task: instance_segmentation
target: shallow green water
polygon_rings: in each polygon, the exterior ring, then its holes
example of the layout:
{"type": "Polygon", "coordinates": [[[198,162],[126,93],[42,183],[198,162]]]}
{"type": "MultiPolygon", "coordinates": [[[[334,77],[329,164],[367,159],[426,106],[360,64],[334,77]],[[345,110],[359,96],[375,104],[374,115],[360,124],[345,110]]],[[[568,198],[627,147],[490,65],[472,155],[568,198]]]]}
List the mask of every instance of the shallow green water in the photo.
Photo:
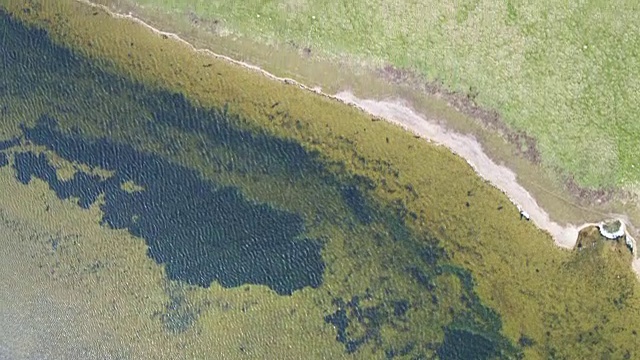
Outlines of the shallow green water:
{"type": "Polygon", "coordinates": [[[215,31],[227,32],[262,42],[311,49],[313,56],[367,63],[381,69],[385,63],[418,73],[428,81],[440,80],[447,88],[473,96],[478,103],[500,111],[505,123],[515,130],[524,131],[535,138],[535,144],[546,167],[587,187],[636,187],[640,178],[640,167],[635,156],[640,151],[639,128],[637,120],[640,70],[638,58],[639,13],[637,1],[562,3],[551,1],[527,2],[483,0],[464,1],[453,4],[436,1],[355,1],[347,3],[331,0],[314,1],[304,0],[278,2],[261,0],[244,1],[242,5],[226,1],[195,2],[180,0],[120,0],[100,3],[129,3],[160,10],[173,17],[180,17],[196,26],[208,27],[215,31]]]}
{"type": "Polygon", "coordinates": [[[19,138],[3,144],[5,156],[0,157],[0,220],[2,243],[0,283],[0,316],[11,325],[1,338],[19,358],[58,357],[175,358],[412,358],[423,353],[453,358],[484,357],[522,351],[527,358],[637,357],[640,292],[623,243],[605,243],[594,228],[583,233],[580,251],[559,250],[546,234],[522,219],[506,196],[477,177],[463,159],[345,105],[266,78],[190,49],[139,26],[74,1],[4,1],[0,2],[15,16],[50,32],[50,38],[98,61],[89,63],[50,42],[48,38],[14,23],[1,31],[18,39],[3,63],[16,81],[3,83],[6,94],[3,139],[19,138]],[[173,233],[193,250],[183,249],[158,235],[173,233]],[[273,240],[286,251],[284,256],[265,256],[273,240]],[[319,279],[317,255],[317,243],[324,268],[319,279]],[[255,265],[263,266],[264,272],[241,272],[255,265]],[[281,277],[281,269],[303,269],[281,277]],[[189,277],[185,269],[200,271],[201,276],[189,277]],[[223,208],[210,205],[226,198],[223,208]],[[240,217],[232,209],[244,209],[240,217]]]}
{"type": "MultiPolygon", "coordinates": [[[[44,32],[28,29],[1,13],[0,38],[6,39],[1,51],[4,70],[0,90],[2,140],[8,141],[2,150],[7,160],[2,174],[13,174],[17,187],[45,184],[51,194],[76,205],[77,216],[99,207],[101,227],[124,230],[146,244],[147,256],[163,267],[164,280],[154,289],[163,295],[164,308],[147,317],[145,294],[136,294],[138,301],[121,305],[132,308],[130,324],[149,321],[171,342],[178,338],[198,349],[208,348],[199,335],[229,330],[215,318],[241,323],[243,318],[220,314],[215,300],[228,294],[240,294],[233,304],[252,303],[255,307],[272,306],[278,311],[310,313],[279,336],[302,347],[311,356],[327,351],[335,356],[353,356],[365,358],[428,357],[437,353],[442,359],[514,357],[522,346],[510,343],[501,333],[501,320],[495,311],[480,303],[470,272],[451,263],[436,234],[412,232],[405,224],[405,218],[418,217],[400,204],[383,204],[369,196],[376,184],[367,178],[329,171],[318,153],[311,153],[292,141],[242,129],[224,109],[196,108],[181,95],[146,87],[105,71],[68,50],[51,43],[44,32]],[[132,192],[121,189],[130,181],[140,189],[132,192]],[[248,290],[260,287],[262,297],[248,290]],[[196,302],[184,293],[198,294],[196,302]]],[[[53,268],[66,282],[49,284],[81,297],[94,290],[69,288],[69,283],[81,283],[89,277],[99,276],[104,283],[84,283],[86,287],[143,281],[145,270],[130,264],[125,276],[98,259],[101,249],[95,248],[97,261],[87,264],[72,251],[66,251],[67,239],[52,237],[48,251],[17,247],[35,257],[54,254],[57,260],[53,268]]],[[[100,347],[91,343],[81,344],[101,358],[113,354],[132,359],[142,353],[115,344],[100,347]]],[[[108,310],[100,309],[104,317],[92,325],[106,332],[135,332],[125,324],[111,325],[108,310]]],[[[242,330],[261,338],[280,330],[261,320],[259,311],[250,321],[260,326],[242,330]]],[[[69,214],[49,212],[46,218],[33,217],[32,222],[53,222],[69,214]]],[[[23,276],[23,282],[35,281],[45,269],[36,266],[23,276]]],[[[258,357],[268,351],[296,358],[285,348],[253,349],[258,357]]],[[[117,241],[107,245],[116,258],[128,254],[117,241]]],[[[248,347],[231,345],[219,353],[235,353],[240,358],[248,347]]],[[[22,347],[0,337],[0,343],[9,350],[22,347]]],[[[19,334],[38,324],[16,324],[19,334]]],[[[14,206],[28,206],[16,197],[14,206]]],[[[8,222],[7,229],[18,231],[8,222]]],[[[82,251],[92,254],[91,246],[82,251]]],[[[56,343],[48,345],[55,352],[56,343]]]]}

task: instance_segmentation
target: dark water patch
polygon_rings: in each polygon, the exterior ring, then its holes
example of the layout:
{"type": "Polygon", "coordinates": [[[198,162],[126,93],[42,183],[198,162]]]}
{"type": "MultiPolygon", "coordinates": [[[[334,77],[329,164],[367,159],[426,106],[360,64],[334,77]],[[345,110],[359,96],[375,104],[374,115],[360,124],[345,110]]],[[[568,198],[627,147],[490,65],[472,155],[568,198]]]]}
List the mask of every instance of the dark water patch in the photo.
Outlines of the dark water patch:
{"type": "MultiPolygon", "coordinates": [[[[5,13],[0,13],[0,37],[6,40],[0,48],[0,60],[4,70],[2,79],[11,93],[20,97],[51,102],[51,111],[78,114],[78,119],[92,118],[89,131],[83,123],[78,132],[98,131],[106,134],[113,133],[112,128],[124,129],[128,127],[144,129],[144,137],[156,138],[163,144],[170,155],[178,155],[185,150],[181,143],[173,142],[167,134],[182,133],[190,134],[199,141],[196,151],[205,158],[208,167],[219,173],[249,174],[253,176],[267,174],[293,182],[299,179],[317,179],[320,184],[331,188],[332,195],[339,195],[342,184],[325,167],[318,152],[306,150],[297,142],[271,136],[265,132],[243,129],[237,125],[241,120],[229,114],[226,107],[219,109],[207,109],[196,106],[184,95],[161,90],[129,79],[105,69],[113,69],[108,60],[88,60],[79,53],[58,45],[51,41],[46,31],[28,27],[11,18],[5,13]],[[125,111],[131,107],[121,105],[120,100],[134,104],[135,117],[125,111]],[[53,94],[52,99],[43,99],[43,94],[53,94]],[[96,118],[96,114],[100,116],[108,114],[109,119],[96,118]]],[[[341,217],[332,217],[321,204],[309,203],[314,211],[332,221],[341,222],[341,217]]],[[[66,131],[75,125],[72,116],[66,116],[59,126],[66,131]]],[[[140,142],[138,134],[124,134],[132,138],[120,140],[132,144],[140,142]]]]}
{"type": "Polygon", "coordinates": [[[364,307],[360,306],[360,297],[356,295],[347,302],[340,298],[334,299],[334,304],[338,309],[332,314],[325,316],[325,322],[335,325],[337,332],[336,340],[344,344],[345,351],[350,354],[355,352],[364,344],[375,338],[381,342],[380,328],[386,320],[387,312],[380,306],[364,307]],[[350,325],[354,322],[358,322],[364,330],[357,333],[350,332],[350,325]]]}
{"type": "Polygon", "coordinates": [[[406,313],[409,309],[409,303],[407,300],[401,299],[403,300],[398,300],[393,302],[393,307],[394,311],[393,312],[396,317],[400,317],[406,314],[406,313]]]}
{"type": "Polygon", "coordinates": [[[9,164],[8,155],[2,151],[18,145],[19,145],[19,139],[17,138],[11,138],[13,139],[4,140],[0,140],[0,167],[3,167],[9,164]]]}
{"type": "MultiPolygon", "coordinates": [[[[414,221],[418,216],[408,211],[403,201],[399,199],[396,200],[391,202],[383,211],[385,222],[389,224],[389,229],[391,233],[392,237],[395,241],[407,241],[410,239],[414,239],[415,237],[411,232],[406,225],[406,221],[408,216],[412,217],[414,221]]],[[[426,233],[425,239],[426,243],[435,245],[439,243],[438,239],[426,233]]],[[[439,253],[443,259],[447,258],[443,248],[440,247],[441,251],[439,253]]]]}
{"type": "Polygon", "coordinates": [[[154,317],[158,317],[167,331],[173,334],[183,333],[191,329],[204,310],[211,304],[207,301],[201,304],[190,302],[187,298],[187,290],[181,286],[170,285],[164,290],[170,299],[165,305],[164,311],[154,313],[154,317]]]}
{"type": "Polygon", "coordinates": [[[51,166],[45,154],[41,154],[37,155],[31,152],[24,152],[15,154],[14,166],[16,173],[16,177],[22,184],[28,184],[33,177],[41,179],[48,183],[50,188],[55,191],[59,198],[67,199],[71,197],[79,197],[78,205],[86,209],[97,199],[98,195],[104,191],[104,184],[99,176],[86,174],[81,172],[76,173],[72,179],[66,181],[62,181],[57,178],[57,171],[55,167],[51,166]]]}
{"type": "Polygon", "coordinates": [[[462,286],[461,302],[466,306],[460,313],[455,313],[452,322],[445,327],[445,339],[437,351],[438,355],[444,359],[491,359],[496,357],[501,358],[522,358],[521,348],[516,347],[501,333],[502,327],[500,316],[492,309],[483,304],[475,291],[473,278],[468,270],[460,267],[444,263],[440,268],[441,274],[451,274],[458,278],[462,286]]]}
{"type": "Polygon", "coordinates": [[[298,215],[247,201],[234,187],[219,187],[203,179],[193,170],[170,163],[159,156],[137,151],[130,145],[114,143],[104,138],[88,140],[76,135],[67,135],[58,130],[55,119],[43,115],[34,127],[22,126],[24,137],[35,144],[45,146],[66,160],[113,171],[114,175],[106,180],[79,172],[70,181],[57,180],[55,168],[49,164],[46,156],[28,152],[16,154],[16,176],[22,183],[28,183],[33,176],[47,182],[60,198],[78,197],[80,206],[88,207],[100,193],[104,194],[103,222],[113,228],[126,229],[133,235],[145,239],[149,247],[148,255],[159,263],[165,263],[169,278],[205,287],[217,280],[224,287],[236,287],[246,283],[267,285],[279,294],[289,294],[306,286],[317,287],[321,284],[324,265],[320,253],[322,245],[319,241],[301,237],[304,230],[303,219],[298,215]],[[122,189],[121,185],[129,180],[145,189],[132,193],[122,189]]]}
{"type": "MultiPolygon", "coordinates": [[[[133,147],[115,146],[107,139],[97,139],[92,142],[80,141],[82,129],[64,138],[52,118],[42,117],[36,127],[22,127],[34,143],[45,144],[63,158],[96,167],[118,170],[110,183],[88,178],[87,174],[77,174],[71,182],[58,182],[42,161],[26,155],[18,163],[23,180],[35,175],[25,168],[30,163],[39,168],[35,172],[49,180],[52,187],[61,197],[76,196],[85,208],[93,202],[96,188],[105,193],[104,222],[112,227],[125,228],[143,238],[150,244],[149,255],[160,262],[166,262],[169,276],[207,287],[215,279],[225,286],[235,286],[245,283],[267,284],[279,293],[287,293],[306,286],[319,286],[324,266],[320,256],[321,245],[319,241],[301,238],[303,223],[299,216],[246,202],[237,190],[231,188],[221,189],[210,183],[204,185],[194,172],[171,168],[157,156],[135,156],[133,147]],[[131,194],[119,189],[123,181],[131,181],[144,187],[146,191],[131,194]],[[171,246],[184,238],[189,237],[184,246],[171,246]],[[216,210],[218,215],[211,220],[207,213],[216,210]],[[234,212],[244,215],[230,219],[234,212]],[[77,187],[85,187],[85,194],[77,187]]],[[[299,175],[312,176],[323,167],[297,143],[243,130],[232,125],[226,110],[206,110],[192,106],[184,96],[155,90],[103,70],[100,63],[88,61],[74,51],[55,45],[44,31],[26,27],[3,13],[0,17],[2,38],[9,39],[0,50],[0,55],[9,91],[25,98],[39,97],[48,93],[65,94],[69,101],[64,105],[80,112],[88,112],[86,101],[97,102],[105,97],[126,98],[144,107],[152,118],[113,119],[93,123],[107,133],[118,122],[140,123],[159,138],[170,128],[204,137],[224,166],[223,171],[235,171],[256,174],[278,174],[290,179],[299,175]],[[76,86],[71,80],[85,80],[76,86]]],[[[179,144],[169,144],[178,152],[183,150],[179,144]]]]}
{"type": "Polygon", "coordinates": [[[425,358],[428,353],[439,352],[448,357],[452,353],[468,354],[468,352],[499,354],[517,357],[518,349],[505,337],[501,334],[502,326],[500,318],[496,312],[482,304],[474,288],[475,284],[469,271],[449,263],[450,258],[440,243],[439,239],[430,232],[416,233],[410,230],[406,223],[408,219],[417,220],[417,215],[408,211],[401,199],[384,205],[376,201],[369,195],[365,184],[359,184],[349,186],[350,196],[358,201],[350,203],[353,214],[361,213],[366,209],[368,225],[375,222],[385,225],[386,232],[376,234],[378,246],[389,246],[393,243],[400,243],[401,249],[387,260],[393,265],[403,268],[405,276],[417,285],[399,299],[385,288],[376,288],[372,291],[385,292],[384,301],[367,306],[361,305],[361,297],[356,295],[349,300],[335,299],[336,311],[325,317],[325,322],[333,324],[336,329],[336,340],[343,344],[347,353],[356,352],[365,345],[383,349],[388,359],[400,356],[412,358],[425,358]],[[427,339],[411,337],[412,341],[402,344],[393,344],[383,339],[379,332],[382,327],[390,327],[399,332],[409,328],[403,322],[415,300],[423,306],[443,307],[454,304],[439,304],[440,278],[444,275],[454,275],[462,285],[462,293],[459,300],[463,309],[457,310],[451,323],[444,324],[446,343],[436,344],[427,339]],[[488,339],[479,349],[465,348],[466,344],[455,339],[476,339],[471,336],[477,336],[479,340],[488,339]],[[403,259],[401,264],[397,263],[398,259],[403,259]]]}
{"type": "Polygon", "coordinates": [[[440,269],[434,266],[440,261],[443,260],[448,260],[447,254],[443,247],[439,246],[436,242],[430,241],[424,241],[421,245],[417,253],[424,264],[430,267],[435,267],[436,271],[440,269]]]}
{"type": "MultiPolygon", "coordinates": [[[[424,333],[420,327],[408,328],[406,316],[414,316],[410,306],[428,306],[428,298],[437,296],[439,275],[458,271],[442,267],[447,257],[437,238],[428,233],[413,233],[404,222],[419,215],[409,212],[401,201],[382,205],[374,199],[375,183],[366,177],[349,175],[345,164],[324,163],[316,153],[306,151],[297,143],[271,137],[264,133],[242,130],[224,108],[209,110],[195,107],[182,95],[153,90],[105,71],[68,50],[52,44],[44,32],[26,29],[11,22],[17,30],[1,29],[9,49],[0,47],[3,69],[10,69],[1,79],[10,85],[7,91],[31,98],[54,93],[67,95],[64,104],[51,104],[52,109],[74,110],[83,115],[93,110],[91,106],[109,105],[92,124],[90,130],[110,134],[111,127],[147,129],[138,133],[119,134],[127,139],[117,143],[107,138],[91,138],[82,133],[86,127],[68,132],[74,121],[70,116],[59,126],[53,118],[43,116],[35,126],[22,126],[25,137],[68,160],[113,171],[114,175],[106,179],[79,172],[71,180],[59,181],[51,164],[36,153],[24,153],[16,162],[16,174],[24,183],[35,177],[43,179],[62,198],[77,197],[81,206],[93,205],[97,194],[104,194],[103,223],[143,238],[149,246],[149,256],[166,267],[169,278],[206,287],[214,280],[229,288],[249,283],[267,285],[280,294],[287,294],[306,286],[316,287],[321,283],[324,266],[320,254],[322,247],[319,241],[305,238],[302,219],[297,215],[247,201],[237,188],[219,186],[203,180],[198,172],[169,163],[165,158],[135,150],[132,144],[140,144],[140,136],[165,144],[170,155],[184,153],[183,145],[166,134],[192,134],[201,148],[195,148],[216,171],[275,175],[286,181],[295,181],[299,177],[316,179],[341,200],[358,221],[348,221],[355,233],[348,245],[356,257],[374,243],[394,249],[394,253],[382,257],[384,276],[393,278],[384,284],[368,279],[375,287],[377,302],[367,300],[365,295],[346,295],[331,308],[324,320],[336,326],[336,339],[343,343],[347,352],[355,352],[366,346],[392,357],[426,358],[437,346],[419,337],[424,333]],[[395,342],[384,334],[390,327],[395,331],[411,331],[410,340],[395,342]],[[431,285],[412,286],[412,268],[431,285]],[[131,193],[120,188],[124,182],[132,182],[145,190],[131,193]],[[140,108],[144,115],[135,118],[126,111],[140,108]],[[118,99],[126,99],[136,104],[130,107],[118,99]]],[[[464,331],[491,339],[496,347],[504,346],[499,340],[500,320],[479,302],[469,273],[458,272],[464,287],[465,311],[461,311],[447,328],[449,332],[464,331]]],[[[187,311],[179,298],[172,298],[161,318],[169,330],[179,332],[189,328],[197,314],[187,311]]],[[[390,163],[370,161],[360,156],[356,159],[363,166],[391,178],[400,176],[390,163]]],[[[324,203],[313,203],[319,215],[341,225],[342,214],[333,214],[324,203]]],[[[414,188],[408,185],[410,196],[419,196],[414,188]]],[[[440,328],[441,324],[422,324],[440,328]]]]}
{"type": "Polygon", "coordinates": [[[0,90],[2,95],[11,95],[25,98],[40,89],[62,95],[69,95],[73,89],[67,83],[48,76],[41,76],[46,74],[56,73],[65,78],[77,79],[80,74],[88,69],[88,64],[81,56],[66,48],[54,44],[48,36],[46,31],[26,26],[7,14],[4,10],[0,9],[0,39],[2,39],[2,46],[0,46],[0,66],[3,70],[0,90]],[[18,68],[20,71],[11,71],[18,68]]]}
{"type": "MultiPolygon", "coordinates": [[[[328,179],[325,181],[333,182],[336,187],[340,190],[340,194],[344,202],[359,222],[364,225],[370,225],[374,220],[385,223],[384,212],[377,211],[376,207],[376,203],[370,196],[371,191],[375,190],[376,186],[374,181],[367,177],[362,175],[354,175],[340,179],[328,179]]],[[[346,165],[342,163],[340,167],[345,174],[346,165]]],[[[392,226],[393,222],[388,224],[392,226]]]]}
{"type": "MultiPolygon", "coordinates": [[[[285,174],[289,177],[309,176],[323,173],[322,163],[316,159],[318,153],[312,154],[306,151],[300,144],[290,140],[278,139],[261,132],[244,130],[231,125],[225,107],[221,110],[211,109],[205,109],[193,106],[182,94],[174,94],[166,92],[144,92],[138,92],[138,101],[152,112],[153,121],[148,124],[149,131],[161,133],[168,127],[199,136],[204,136],[208,142],[207,146],[216,146],[232,151],[237,158],[243,159],[242,164],[234,164],[238,166],[251,166],[244,171],[265,174],[285,174]]],[[[239,169],[228,169],[234,171],[239,169]]]]}
{"type": "Polygon", "coordinates": [[[161,316],[161,320],[167,330],[172,333],[183,333],[189,329],[199,317],[199,312],[189,307],[185,307],[178,301],[172,299],[170,303],[166,306],[165,311],[161,316]]]}
{"type": "Polygon", "coordinates": [[[470,272],[466,269],[450,264],[444,264],[439,266],[441,274],[448,274],[456,276],[460,281],[462,288],[461,300],[466,306],[465,311],[456,315],[452,323],[453,325],[471,329],[475,329],[479,332],[489,333],[498,335],[501,330],[502,324],[499,315],[492,309],[483,304],[474,289],[474,282],[470,272]]]}
{"type": "Polygon", "coordinates": [[[443,344],[437,349],[437,354],[441,360],[486,360],[495,358],[498,354],[496,344],[490,339],[482,335],[465,330],[451,329],[445,329],[445,336],[443,344]]]}
{"type": "Polygon", "coordinates": [[[347,329],[349,325],[350,321],[347,315],[347,310],[341,305],[345,302],[340,298],[338,305],[338,310],[331,314],[324,317],[325,322],[333,325],[336,329],[337,333],[336,340],[339,342],[344,344],[347,352],[352,352],[358,349],[352,349],[352,346],[349,346],[349,342],[347,334],[347,329]]]}
{"type": "MultiPolygon", "coordinates": [[[[26,27],[0,10],[0,38],[5,39],[0,47],[0,65],[3,70],[2,84],[12,94],[25,98],[37,97],[44,93],[52,93],[75,101],[54,105],[62,112],[85,112],[87,104],[80,104],[78,100],[82,99],[95,102],[98,97],[123,97],[141,106],[151,114],[151,119],[135,118],[126,121],[143,123],[149,134],[165,134],[168,127],[206,138],[208,146],[219,146],[233,153],[238,162],[224,161],[225,165],[232,164],[234,171],[242,171],[257,174],[285,174],[290,177],[308,176],[322,172],[322,163],[316,160],[317,153],[309,153],[297,142],[273,137],[263,132],[245,130],[237,127],[226,109],[207,109],[195,106],[181,94],[152,89],[144,84],[127,79],[120,75],[105,71],[102,61],[89,61],[76,52],[52,42],[45,30],[26,27]],[[61,79],[86,80],[77,85],[61,79]]],[[[107,131],[109,125],[103,125],[107,131]]],[[[115,119],[109,122],[121,121],[115,119]]]]}
{"type": "Polygon", "coordinates": [[[342,187],[341,192],[342,197],[344,201],[359,221],[364,224],[368,224],[372,222],[373,218],[371,211],[367,204],[363,195],[360,191],[356,186],[347,185],[342,187]]]}
{"type": "Polygon", "coordinates": [[[521,334],[520,339],[519,337],[518,344],[522,347],[528,347],[532,346],[536,344],[535,340],[529,337],[524,334],[521,334]]]}
{"type": "MultiPolygon", "coordinates": [[[[385,357],[390,360],[399,357],[405,357],[411,354],[416,347],[416,345],[413,341],[408,343],[403,346],[405,347],[399,348],[391,347],[385,350],[385,357]]],[[[426,359],[425,354],[420,354],[420,356],[415,356],[411,359],[426,359]]]]}
{"type": "Polygon", "coordinates": [[[8,149],[15,146],[19,145],[19,139],[17,138],[11,138],[13,139],[4,140],[0,141],[0,151],[8,149]]]}
{"type": "Polygon", "coordinates": [[[433,278],[429,273],[418,266],[412,265],[407,267],[407,271],[416,282],[421,286],[428,291],[432,291],[435,290],[436,286],[435,282],[433,278]]]}
{"type": "Polygon", "coordinates": [[[371,294],[365,294],[364,296],[354,295],[347,301],[341,298],[334,299],[333,303],[336,308],[335,312],[326,316],[324,320],[336,328],[336,340],[344,345],[345,352],[349,354],[356,353],[364,344],[372,344],[377,349],[383,350],[387,358],[392,358],[398,356],[404,356],[410,353],[417,359],[426,356],[416,345],[415,341],[410,341],[398,347],[385,342],[381,332],[384,327],[401,328],[400,324],[407,320],[405,316],[411,305],[407,299],[398,299],[374,305],[363,305],[363,301],[371,298],[371,294]]]}

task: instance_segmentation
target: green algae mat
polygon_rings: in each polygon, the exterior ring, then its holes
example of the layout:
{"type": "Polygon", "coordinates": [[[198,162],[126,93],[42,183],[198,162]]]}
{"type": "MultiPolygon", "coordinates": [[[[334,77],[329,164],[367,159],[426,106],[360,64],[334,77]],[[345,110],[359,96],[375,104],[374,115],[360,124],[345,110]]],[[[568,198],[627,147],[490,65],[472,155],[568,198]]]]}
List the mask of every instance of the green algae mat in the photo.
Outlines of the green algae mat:
{"type": "Polygon", "coordinates": [[[416,74],[426,81],[442,83],[445,88],[471,96],[478,104],[498,111],[511,130],[528,134],[534,140],[520,146],[534,147],[548,170],[580,186],[590,188],[623,188],[636,190],[640,179],[640,167],[636,156],[640,151],[640,124],[636,119],[640,104],[640,26],[640,8],[637,1],[629,0],[613,3],[602,1],[563,3],[548,0],[532,3],[520,1],[466,0],[454,3],[429,0],[364,1],[306,0],[277,1],[251,0],[238,4],[230,1],[138,0],[98,0],[102,3],[137,5],[189,20],[196,26],[206,26],[219,33],[287,47],[294,45],[318,57],[365,64],[384,72],[390,66],[416,74]]]}
{"type": "Polygon", "coordinates": [[[247,358],[265,359],[365,358],[515,359],[522,358],[634,358],[640,354],[636,337],[640,321],[638,282],[630,267],[631,256],[622,242],[604,241],[593,227],[582,232],[579,251],[558,250],[548,235],[520,218],[517,210],[501,192],[479,179],[464,160],[384,122],[375,121],[353,108],[191,50],[188,46],[156,34],[135,23],[73,1],[1,1],[0,19],[1,59],[4,71],[0,83],[0,239],[3,251],[0,257],[0,355],[12,358],[247,358]]]}

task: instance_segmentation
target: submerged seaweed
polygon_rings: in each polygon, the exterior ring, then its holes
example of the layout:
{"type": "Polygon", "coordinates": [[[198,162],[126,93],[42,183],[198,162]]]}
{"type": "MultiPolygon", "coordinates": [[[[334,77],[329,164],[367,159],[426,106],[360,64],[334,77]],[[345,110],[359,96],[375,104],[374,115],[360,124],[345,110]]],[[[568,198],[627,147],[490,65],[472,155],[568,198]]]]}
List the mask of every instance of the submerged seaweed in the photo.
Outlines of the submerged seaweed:
{"type": "MultiPolygon", "coordinates": [[[[279,299],[279,313],[305,306],[322,306],[306,328],[316,330],[323,321],[336,327],[336,337],[347,354],[421,358],[437,353],[454,358],[449,354],[477,352],[481,356],[518,354],[502,333],[501,322],[496,313],[479,301],[470,272],[449,264],[451,260],[437,236],[427,230],[417,233],[405,224],[419,217],[407,208],[402,200],[386,204],[372,194],[379,184],[365,176],[349,173],[347,164],[336,161],[330,164],[297,142],[238,127],[227,118],[227,109],[207,109],[194,106],[185,95],[153,90],[93,66],[72,52],[51,43],[44,32],[26,30],[5,18],[14,28],[13,49],[21,43],[37,44],[28,51],[42,47],[46,56],[34,56],[18,51],[2,52],[4,65],[17,67],[10,88],[24,98],[52,92],[64,95],[21,125],[21,138],[0,143],[11,156],[17,180],[28,185],[34,177],[47,183],[60,199],[76,199],[80,208],[100,207],[103,225],[116,229],[124,229],[147,242],[149,257],[164,266],[169,279],[206,288],[215,282],[230,289],[246,284],[264,284],[280,295],[288,295],[303,288],[317,289],[279,299]],[[323,200],[296,211],[289,209],[285,199],[279,203],[255,200],[237,179],[243,176],[257,178],[256,183],[270,177],[277,186],[269,191],[293,192],[288,185],[306,185],[309,177],[322,185],[318,196],[310,198],[323,200]],[[197,168],[175,159],[192,149],[199,153],[195,157],[218,173],[233,174],[227,183],[218,182],[197,168]],[[81,117],[93,121],[88,125],[73,117],[91,104],[107,107],[100,115],[81,117]],[[53,157],[78,166],[71,179],[62,180],[53,157]],[[120,109],[121,103],[105,105],[101,99],[135,103],[123,109],[142,108],[136,117],[120,109]],[[75,92],[74,79],[89,79],[86,91],[75,92]],[[112,175],[98,176],[86,168],[108,170],[112,175]],[[450,277],[462,284],[459,298],[457,287],[446,283],[450,277]],[[173,139],[197,139],[200,143],[186,145],[173,139]],[[477,349],[461,340],[482,339],[477,349]],[[20,148],[20,142],[47,149],[20,148]],[[319,224],[311,236],[306,224],[319,224]],[[146,145],[155,141],[165,152],[146,145]],[[323,287],[328,276],[333,276],[331,286],[323,287]],[[444,333],[444,343],[432,335],[444,333]],[[30,77],[26,84],[16,80],[30,77]]],[[[157,318],[171,334],[184,333],[197,322],[200,309],[193,309],[182,292],[172,292],[157,318]]],[[[369,160],[360,157],[357,161],[377,164],[396,180],[400,174],[387,161],[369,160]]],[[[414,199],[419,193],[410,185],[405,186],[414,199]]],[[[287,335],[298,341],[296,330],[287,335]]]]}
{"type": "Polygon", "coordinates": [[[42,116],[34,128],[22,127],[25,139],[39,145],[45,146],[67,160],[114,171],[114,175],[106,180],[80,172],[68,181],[58,180],[55,170],[44,154],[37,155],[31,152],[18,153],[14,163],[17,179],[26,185],[33,176],[45,180],[61,199],[77,197],[80,207],[87,208],[103,193],[105,202],[99,206],[104,213],[103,222],[113,228],[126,229],[133,235],[145,239],[149,247],[149,256],[158,262],[166,264],[169,278],[207,287],[215,280],[225,287],[235,287],[244,284],[264,284],[281,294],[289,294],[305,286],[318,287],[321,282],[324,265],[320,256],[321,242],[301,237],[304,227],[300,216],[248,201],[234,188],[217,186],[200,178],[195,171],[171,163],[156,155],[142,153],[127,145],[113,143],[106,139],[87,140],[77,136],[61,134],[52,117],[42,116]],[[143,191],[131,192],[121,189],[122,184],[132,181],[142,187],[143,191]]]}

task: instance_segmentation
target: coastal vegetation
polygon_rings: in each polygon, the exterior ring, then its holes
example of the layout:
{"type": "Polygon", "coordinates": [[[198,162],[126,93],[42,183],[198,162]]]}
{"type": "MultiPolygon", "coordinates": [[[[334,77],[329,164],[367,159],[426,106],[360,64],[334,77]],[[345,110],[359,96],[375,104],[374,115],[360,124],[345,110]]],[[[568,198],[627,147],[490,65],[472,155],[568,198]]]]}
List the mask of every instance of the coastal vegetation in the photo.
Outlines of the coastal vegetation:
{"type": "MultiPolygon", "coordinates": [[[[47,285],[56,288],[55,295],[71,291],[85,308],[99,314],[98,324],[129,345],[124,357],[148,353],[148,347],[166,343],[200,358],[209,350],[230,357],[281,358],[322,357],[387,358],[436,354],[442,358],[634,358],[640,354],[636,337],[640,320],[640,286],[629,265],[632,256],[620,242],[604,241],[595,227],[583,231],[579,251],[557,249],[549,235],[520,218],[518,210],[502,193],[479,178],[462,158],[342,103],[270,79],[193,49],[126,19],[116,19],[103,10],[73,1],[3,1],[2,34],[7,50],[2,57],[7,69],[2,92],[4,159],[0,174],[3,184],[2,204],[13,204],[3,211],[22,221],[19,225],[6,221],[2,225],[17,236],[3,240],[25,259],[24,271],[33,274],[55,270],[47,285]],[[244,209],[261,209],[277,218],[302,219],[304,225],[288,231],[302,243],[310,239],[322,244],[322,280],[306,278],[289,287],[242,277],[242,285],[213,276],[208,287],[171,275],[171,265],[149,252],[155,244],[147,232],[134,230],[136,221],[148,221],[144,212],[118,222],[119,211],[110,211],[111,194],[151,204],[165,202],[152,170],[169,169],[179,175],[198,174],[198,190],[215,192],[230,186],[238,190],[234,198],[244,209]],[[84,181],[87,189],[111,179],[118,182],[100,194],[63,192],[70,182],[84,181]],[[32,235],[36,248],[19,241],[38,226],[60,236],[32,235]],[[133,193],[118,189],[131,181],[141,190],[133,193]],[[57,177],[57,168],[75,169],[73,176],[57,177]],[[133,171],[129,160],[145,156],[146,162],[132,162],[140,172],[133,171]],[[116,293],[124,299],[112,305],[116,293]],[[136,340],[137,334],[155,341],[136,340]]],[[[313,246],[306,256],[316,260],[313,246]]],[[[186,214],[193,208],[177,206],[186,214]]]]}
{"type": "Polygon", "coordinates": [[[521,144],[523,153],[535,153],[533,160],[541,160],[544,167],[563,181],[586,188],[601,189],[623,188],[636,190],[640,179],[640,166],[635,155],[640,153],[640,126],[635,119],[640,109],[640,53],[640,12],[636,1],[564,3],[480,0],[464,1],[453,4],[436,1],[352,1],[348,3],[331,0],[314,1],[304,0],[278,2],[261,0],[244,1],[241,5],[229,1],[137,0],[97,0],[108,5],[141,7],[192,20],[193,26],[206,25],[219,34],[250,39],[280,47],[296,46],[316,56],[376,69],[392,78],[400,72],[415,74],[424,82],[470,97],[474,103],[497,111],[514,136],[507,136],[510,141],[530,140],[521,144]]]}

